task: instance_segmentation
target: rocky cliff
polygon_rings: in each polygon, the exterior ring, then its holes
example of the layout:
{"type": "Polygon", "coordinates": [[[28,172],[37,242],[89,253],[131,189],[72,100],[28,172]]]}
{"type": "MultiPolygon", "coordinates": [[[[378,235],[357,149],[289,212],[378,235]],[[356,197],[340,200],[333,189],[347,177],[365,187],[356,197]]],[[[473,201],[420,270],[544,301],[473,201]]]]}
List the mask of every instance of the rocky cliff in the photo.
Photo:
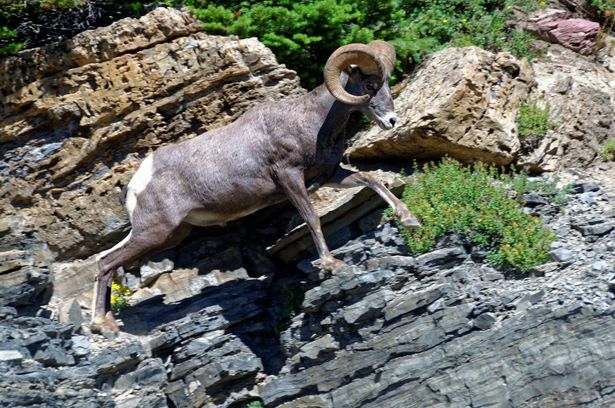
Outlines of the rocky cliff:
{"type": "MultiPolygon", "coordinates": [[[[576,184],[567,206],[560,208],[538,198],[526,208],[545,214],[559,238],[552,246],[552,261],[527,276],[509,276],[485,264],[481,253],[467,244],[463,237],[449,236],[435,251],[411,257],[396,229],[387,222],[373,229],[381,214],[379,210],[352,227],[366,232],[334,251],[351,266],[332,277],[323,276],[305,260],[297,272],[277,270],[274,275],[251,276],[231,270],[225,281],[209,285],[183,300],[168,302],[161,295],[144,300],[120,314],[125,331],[115,340],[86,335],[76,322],[61,323],[42,317],[17,316],[14,308],[4,307],[0,326],[3,402],[6,406],[241,407],[251,401],[262,401],[266,407],[332,407],[519,406],[600,407],[615,404],[615,360],[613,292],[615,285],[615,213],[609,205],[615,194],[613,187],[590,181],[576,184]]],[[[167,274],[179,275],[178,269],[167,274]]]]}
{"type": "Polygon", "coordinates": [[[563,181],[573,186],[565,204],[553,205],[540,192],[526,197],[525,211],[542,216],[558,237],[551,247],[551,261],[524,276],[492,268],[464,236],[447,235],[431,253],[410,255],[397,228],[383,214],[384,204],[367,189],[336,190],[324,187],[312,194],[334,254],[350,266],[331,277],[312,266],[311,239],[293,209],[282,204],[221,228],[197,229],[178,247],[126,267],[120,274],[129,307],[119,313],[123,332],[114,339],[90,334],[87,325],[94,273],[93,254],[114,244],[127,232],[128,221],[119,201],[120,192],[148,151],[230,122],[258,101],[303,93],[295,73],[278,64],[271,52],[256,40],[208,36],[190,14],[160,7],[139,20],[126,19],[57,44],[30,50],[0,61],[0,152],[0,402],[1,406],[184,407],[264,407],[593,406],[615,406],[615,268],[615,168],[597,159],[597,146],[614,133],[615,74],[612,49],[586,57],[560,44],[546,44],[546,53],[532,63],[474,48],[444,50],[430,57],[399,91],[396,102],[400,125],[389,132],[372,128],[358,134],[347,152],[352,163],[373,172],[397,192],[401,181],[391,162],[448,155],[462,159],[560,170],[563,181]],[[528,150],[516,134],[515,120],[522,102],[538,98],[549,102],[556,124],[539,144],[528,150]]]}

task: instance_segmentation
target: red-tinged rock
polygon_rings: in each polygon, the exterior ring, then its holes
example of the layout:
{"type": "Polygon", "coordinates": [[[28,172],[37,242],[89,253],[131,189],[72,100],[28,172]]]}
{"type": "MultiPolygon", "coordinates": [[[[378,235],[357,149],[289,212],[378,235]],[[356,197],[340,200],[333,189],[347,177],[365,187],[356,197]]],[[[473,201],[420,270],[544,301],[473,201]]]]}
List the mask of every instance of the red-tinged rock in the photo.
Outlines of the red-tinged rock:
{"type": "Polygon", "coordinates": [[[535,25],[535,30],[537,35],[542,39],[551,42],[560,44],[567,48],[584,55],[589,55],[595,46],[596,36],[600,29],[600,27],[598,23],[584,19],[576,18],[570,18],[570,14],[568,11],[556,9],[548,9],[546,12],[530,19],[535,25]]]}

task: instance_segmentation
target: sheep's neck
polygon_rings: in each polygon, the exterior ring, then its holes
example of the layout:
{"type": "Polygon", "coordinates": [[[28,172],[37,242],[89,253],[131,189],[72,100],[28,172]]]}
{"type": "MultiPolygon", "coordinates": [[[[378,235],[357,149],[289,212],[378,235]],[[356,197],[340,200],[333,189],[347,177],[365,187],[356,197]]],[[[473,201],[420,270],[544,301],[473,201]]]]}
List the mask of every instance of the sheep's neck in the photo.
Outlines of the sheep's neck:
{"type": "Polygon", "coordinates": [[[327,146],[339,144],[344,137],[344,131],[352,109],[352,106],[337,101],[330,93],[324,84],[314,90],[318,114],[318,116],[322,119],[318,122],[322,124],[318,132],[318,144],[327,146]]]}

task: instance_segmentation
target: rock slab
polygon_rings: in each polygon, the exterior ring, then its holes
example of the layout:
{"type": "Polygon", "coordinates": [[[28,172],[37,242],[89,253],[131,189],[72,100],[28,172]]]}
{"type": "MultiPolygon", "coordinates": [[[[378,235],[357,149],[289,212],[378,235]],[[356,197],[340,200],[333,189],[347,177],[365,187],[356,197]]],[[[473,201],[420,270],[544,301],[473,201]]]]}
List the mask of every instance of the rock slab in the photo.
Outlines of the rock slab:
{"type": "Polygon", "coordinates": [[[393,159],[401,160],[428,159],[441,157],[447,155],[462,161],[480,161],[502,165],[507,164],[514,160],[520,148],[516,127],[516,118],[519,107],[528,94],[532,83],[532,69],[526,61],[519,60],[507,53],[494,54],[476,47],[448,48],[433,54],[421,65],[395,100],[396,109],[399,119],[398,124],[392,130],[381,130],[375,127],[359,134],[346,152],[351,160],[393,159]]]}

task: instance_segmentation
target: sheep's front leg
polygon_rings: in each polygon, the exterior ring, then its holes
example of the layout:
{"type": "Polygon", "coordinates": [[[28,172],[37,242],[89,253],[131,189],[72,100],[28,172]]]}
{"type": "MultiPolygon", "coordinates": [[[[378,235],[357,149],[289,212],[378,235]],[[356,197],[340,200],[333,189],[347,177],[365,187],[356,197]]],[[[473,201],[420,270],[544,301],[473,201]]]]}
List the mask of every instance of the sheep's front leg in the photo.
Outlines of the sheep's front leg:
{"type": "Polygon", "coordinates": [[[306,223],[311,234],[321,261],[321,265],[322,269],[334,272],[345,265],[345,263],[333,257],[329,250],[323,235],[319,219],[308,197],[307,190],[305,186],[304,173],[298,170],[286,170],[282,173],[277,174],[278,178],[278,184],[289,200],[298,211],[300,215],[306,223]]]}
{"type": "Polygon", "coordinates": [[[347,188],[361,186],[366,186],[374,191],[393,208],[394,218],[399,221],[401,225],[407,228],[417,228],[422,226],[417,218],[410,212],[406,206],[379,181],[368,173],[360,172],[353,172],[340,167],[333,177],[327,184],[333,187],[347,188]]]}

